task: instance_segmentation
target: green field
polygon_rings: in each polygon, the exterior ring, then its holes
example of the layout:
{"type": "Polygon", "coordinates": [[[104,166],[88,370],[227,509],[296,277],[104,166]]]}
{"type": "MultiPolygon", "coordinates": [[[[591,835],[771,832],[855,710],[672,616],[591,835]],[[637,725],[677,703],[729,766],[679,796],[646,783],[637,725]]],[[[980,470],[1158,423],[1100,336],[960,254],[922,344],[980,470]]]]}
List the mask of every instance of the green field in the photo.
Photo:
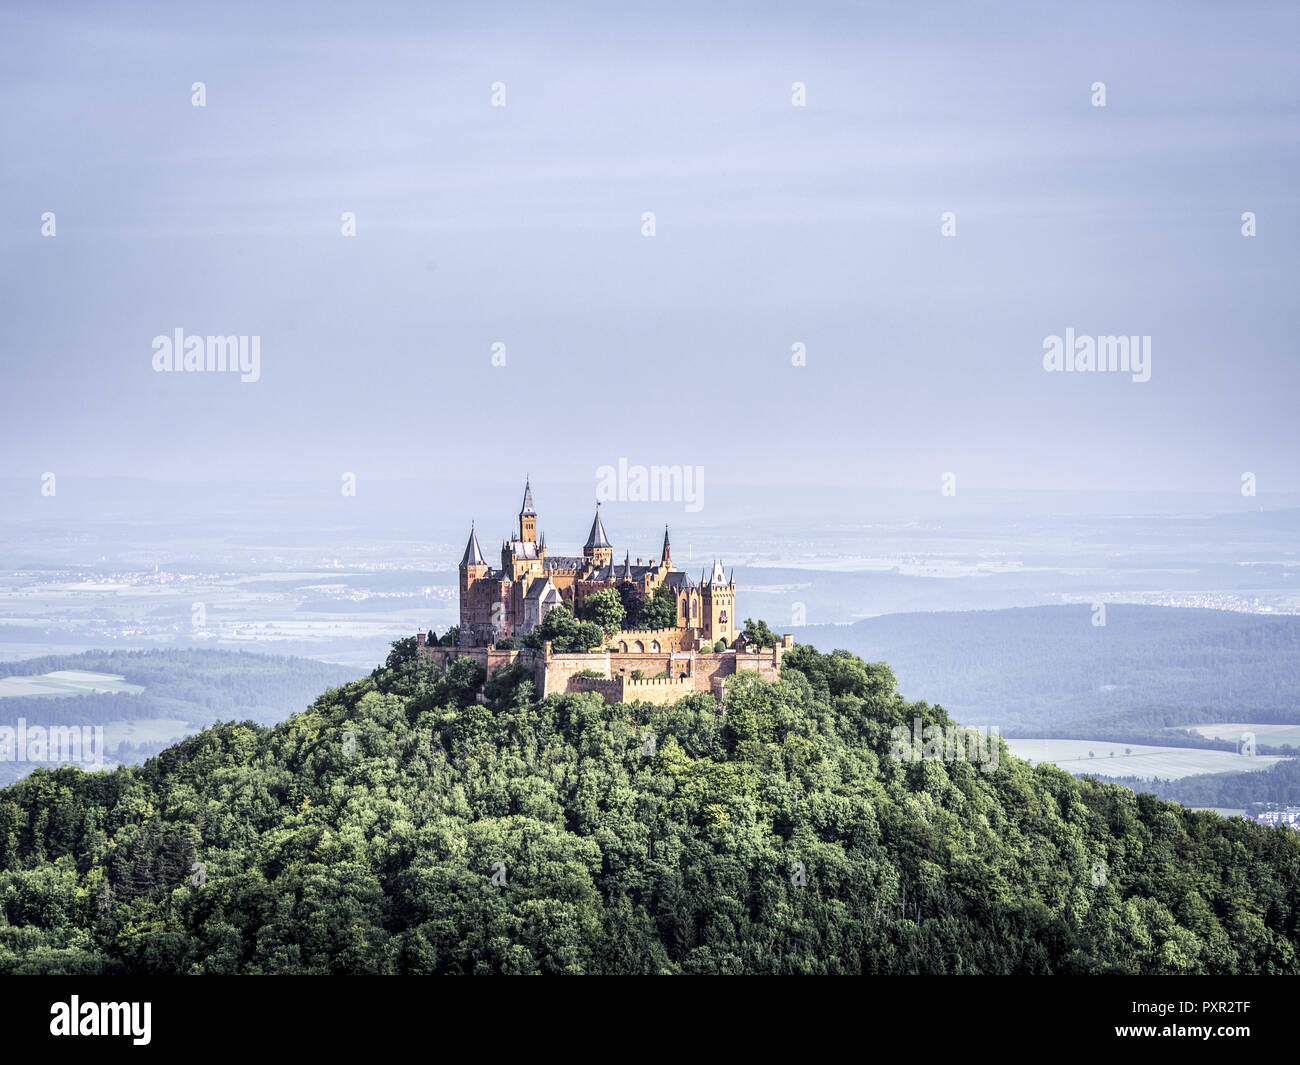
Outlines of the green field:
{"type": "Polygon", "coordinates": [[[143,686],[127,683],[121,675],[78,670],[61,670],[40,675],[0,677],[0,698],[18,696],[73,696],[96,692],[122,693],[137,694],[144,691],[143,686]]]}
{"type": "Polygon", "coordinates": [[[1018,739],[1005,739],[1011,753],[1034,763],[1049,762],[1073,774],[1086,774],[1107,777],[1130,777],[1169,780],[1208,773],[1265,771],[1283,759],[1275,756],[1246,756],[1227,751],[1117,743],[1106,741],[1055,739],[1018,739]]]}
{"type": "Polygon", "coordinates": [[[1187,729],[1207,738],[1239,741],[1244,733],[1253,732],[1257,745],[1274,746],[1282,746],[1287,745],[1300,747],[1300,725],[1233,723],[1218,723],[1209,725],[1193,726],[1187,729]]]}

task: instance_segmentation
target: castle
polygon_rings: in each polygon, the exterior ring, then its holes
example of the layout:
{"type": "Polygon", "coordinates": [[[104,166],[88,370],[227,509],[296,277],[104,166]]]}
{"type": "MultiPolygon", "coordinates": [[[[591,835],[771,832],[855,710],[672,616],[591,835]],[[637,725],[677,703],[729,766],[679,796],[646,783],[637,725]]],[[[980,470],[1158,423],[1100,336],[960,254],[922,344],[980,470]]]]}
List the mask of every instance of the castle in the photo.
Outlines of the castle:
{"type": "Polygon", "coordinates": [[[454,647],[427,645],[423,633],[416,636],[420,654],[442,662],[458,656],[471,656],[488,671],[516,662],[532,667],[540,697],[558,691],[595,690],[612,702],[639,699],[663,704],[696,692],[709,691],[720,699],[725,678],[744,668],[775,678],[782,652],[792,644],[788,635],[766,653],[746,648],[735,630],[735,583],[718,560],[702,571],[698,582],[674,566],[667,526],[659,558],[613,561],[614,550],[603,524],[598,504],[581,556],[551,556],[539,528],[530,482],[526,481],[516,534],[501,544],[499,569],[488,566],[473,526],[459,566],[459,638],[454,647]],[[651,629],[629,628],[604,635],[603,643],[582,653],[554,654],[548,640],[540,650],[519,646],[519,639],[541,625],[548,612],[564,603],[579,617],[588,598],[605,589],[614,589],[633,623],[651,598],[669,596],[675,609],[674,625],[651,629]]]}
{"type": "Polygon", "coordinates": [[[676,628],[683,631],[679,643],[734,643],[734,580],[725,576],[720,562],[714,562],[712,571],[703,571],[698,583],[673,565],[667,526],[659,559],[631,561],[630,552],[616,565],[598,506],[581,556],[549,555],[544,534],[540,536],[530,483],[526,481],[516,536],[502,543],[499,570],[487,566],[473,528],[460,564],[460,633],[473,646],[491,644],[504,637],[526,635],[541,622],[548,610],[565,601],[578,616],[587,597],[608,587],[617,590],[625,604],[642,605],[662,584],[672,592],[677,608],[676,628]]]}

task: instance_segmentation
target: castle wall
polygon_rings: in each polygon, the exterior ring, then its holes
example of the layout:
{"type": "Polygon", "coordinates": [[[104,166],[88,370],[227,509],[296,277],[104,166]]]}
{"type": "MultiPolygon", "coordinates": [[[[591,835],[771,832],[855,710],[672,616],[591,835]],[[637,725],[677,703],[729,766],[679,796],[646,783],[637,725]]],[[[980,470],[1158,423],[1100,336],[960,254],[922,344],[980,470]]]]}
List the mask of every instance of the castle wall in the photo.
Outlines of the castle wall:
{"type": "Polygon", "coordinates": [[[628,677],[622,680],[621,702],[630,702],[641,701],[658,705],[669,705],[687,696],[694,694],[696,690],[694,678],[689,676],[685,678],[648,678],[639,680],[628,677]]]}
{"type": "Polygon", "coordinates": [[[575,692],[593,691],[601,695],[607,703],[624,702],[623,695],[624,680],[620,677],[611,679],[573,678],[569,681],[569,690],[575,692]]]}
{"type": "MultiPolygon", "coordinates": [[[[423,633],[417,635],[418,655],[445,667],[453,658],[470,657],[490,675],[498,669],[516,662],[531,668],[539,697],[565,692],[594,691],[610,702],[643,701],[665,706],[691,694],[712,693],[721,704],[726,678],[742,671],[751,671],[770,681],[779,678],[782,655],[793,643],[787,635],[777,647],[755,653],[734,650],[673,658],[671,653],[647,654],[624,653],[554,654],[548,642],[541,652],[528,648],[507,650],[485,647],[457,648],[425,645],[423,633]],[[602,674],[597,679],[576,676],[587,669],[602,674]],[[640,679],[632,678],[633,669],[647,675],[640,679]],[[655,676],[669,670],[669,677],[655,676]]],[[[658,630],[662,632],[679,632],[683,630],[658,630]]]]}
{"type": "Polygon", "coordinates": [[[645,649],[643,653],[652,654],[662,652],[667,653],[694,649],[698,639],[697,630],[673,627],[653,630],[623,630],[605,639],[605,646],[619,648],[619,653],[635,653],[634,648],[638,643],[645,649]],[[659,652],[651,651],[653,643],[659,643],[659,652]]]}
{"type": "Polygon", "coordinates": [[[575,690],[571,685],[583,682],[574,675],[584,670],[594,670],[602,673],[605,678],[610,678],[610,656],[606,654],[552,654],[542,665],[543,680],[538,689],[542,696],[575,690]]]}

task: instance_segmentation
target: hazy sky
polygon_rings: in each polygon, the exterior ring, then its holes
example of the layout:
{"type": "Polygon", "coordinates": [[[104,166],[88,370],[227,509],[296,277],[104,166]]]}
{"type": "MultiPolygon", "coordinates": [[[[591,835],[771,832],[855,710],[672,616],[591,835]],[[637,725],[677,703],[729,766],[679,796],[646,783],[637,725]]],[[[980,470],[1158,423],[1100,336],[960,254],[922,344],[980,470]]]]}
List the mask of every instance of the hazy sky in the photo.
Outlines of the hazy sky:
{"type": "Polygon", "coordinates": [[[1024,4],[607,4],[64,4],[7,2],[0,17],[0,358],[0,476],[81,475],[213,480],[473,475],[579,482],[611,463],[704,465],[711,483],[781,481],[926,489],[951,470],[965,486],[1236,491],[1243,471],[1256,473],[1260,493],[1300,489],[1297,167],[1300,10],[1294,3],[1024,4]],[[1066,332],[1152,336],[1152,378],[1043,371],[1043,338],[1066,332]],[[175,331],[260,337],[260,377],[154,372],[152,339],[175,331]],[[1242,237],[1242,212],[1256,212],[1258,236],[1242,237]],[[944,211],[956,212],[956,237],[939,235],[944,211]],[[355,212],[357,236],[340,235],[344,211],[355,212]],[[57,236],[42,237],[42,213],[55,212],[57,236]],[[791,106],[792,83],[806,84],[806,107],[791,106]],[[491,106],[492,83],[505,83],[506,107],[491,106]],[[791,365],[792,344],[806,344],[807,366],[791,365]],[[207,106],[192,107],[192,83],[202,81],[207,106]],[[1096,81],[1106,84],[1106,107],[1091,106],[1096,81]],[[505,366],[491,365],[493,343],[506,344],[505,366]],[[656,235],[641,235],[645,211],[656,214],[656,235]]]}

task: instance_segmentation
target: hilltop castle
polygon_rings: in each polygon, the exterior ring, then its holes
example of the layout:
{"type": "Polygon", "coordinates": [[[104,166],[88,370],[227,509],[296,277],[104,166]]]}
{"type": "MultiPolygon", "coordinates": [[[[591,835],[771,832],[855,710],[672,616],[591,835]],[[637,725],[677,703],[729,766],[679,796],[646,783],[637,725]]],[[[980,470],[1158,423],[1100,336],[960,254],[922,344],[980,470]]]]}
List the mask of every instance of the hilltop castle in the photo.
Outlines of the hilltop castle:
{"type": "Polygon", "coordinates": [[[676,628],[694,633],[688,642],[713,645],[720,639],[729,647],[734,641],[734,579],[725,575],[720,561],[702,572],[698,583],[673,565],[667,525],[659,558],[632,560],[628,551],[622,563],[613,562],[613,546],[607,537],[598,506],[581,556],[549,555],[544,534],[540,536],[530,483],[526,481],[516,536],[501,543],[499,569],[493,569],[486,563],[473,528],[460,563],[460,628],[462,645],[485,646],[505,637],[526,635],[541,622],[548,610],[565,601],[579,615],[588,596],[611,587],[636,611],[662,584],[672,592],[677,608],[676,628]]]}
{"type": "Polygon", "coordinates": [[[742,668],[775,678],[782,652],[792,644],[788,636],[767,653],[747,649],[735,629],[735,581],[717,560],[695,580],[674,565],[667,526],[659,558],[632,560],[630,552],[617,564],[598,506],[581,555],[559,556],[548,553],[544,534],[540,535],[530,482],[526,481],[516,534],[501,544],[499,569],[488,565],[473,527],[459,565],[459,638],[454,647],[426,645],[424,634],[417,635],[419,654],[444,662],[458,656],[471,656],[488,671],[516,662],[532,666],[540,696],[559,691],[597,690],[609,701],[642,700],[665,703],[695,692],[712,691],[720,700],[724,680],[742,668]],[[540,651],[518,646],[518,638],[530,634],[552,609],[564,604],[579,616],[588,597],[607,588],[616,591],[634,623],[644,605],[665,588],[675,606],[675,625],[661,629],[630,628],[606,634],[602,644],[579,654],[554,654],[548,641],[540,651]]]}

